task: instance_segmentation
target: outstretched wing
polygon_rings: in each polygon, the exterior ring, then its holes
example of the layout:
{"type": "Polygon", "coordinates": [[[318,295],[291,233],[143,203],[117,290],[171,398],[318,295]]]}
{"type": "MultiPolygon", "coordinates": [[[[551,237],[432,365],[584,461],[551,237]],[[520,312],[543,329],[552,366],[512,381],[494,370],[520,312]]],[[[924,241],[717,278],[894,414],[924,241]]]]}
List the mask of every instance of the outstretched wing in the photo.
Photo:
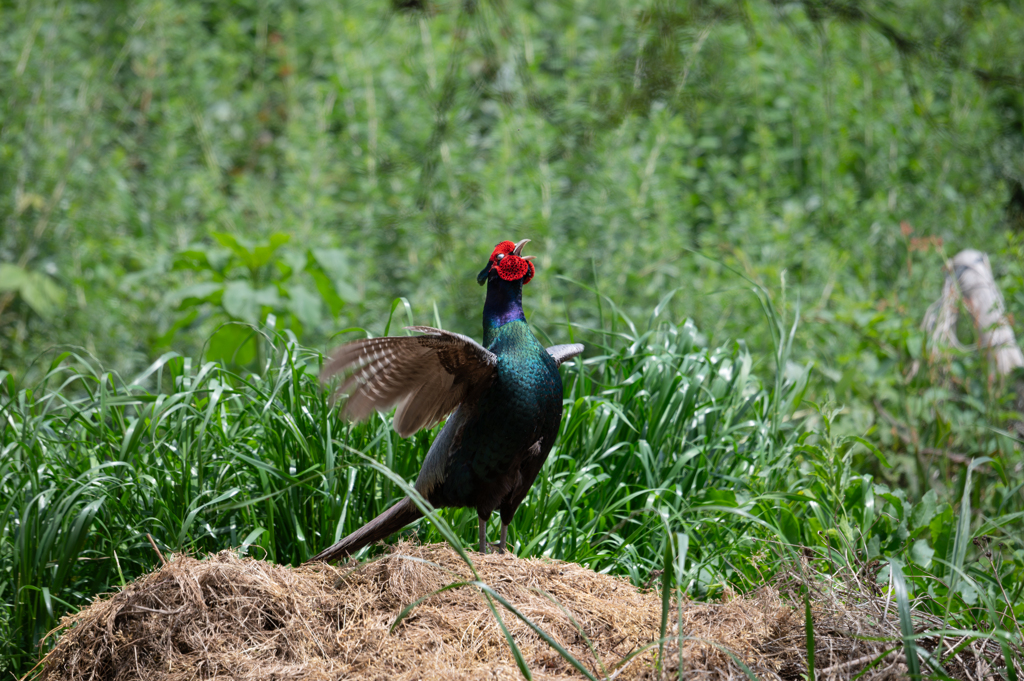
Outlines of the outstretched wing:
{"type": "Polygon", "coordinates": [[[374,410],[383,411],[398,403],[394,421],[394,429],[404,437],[435,424],[462,403],[483,391],[495,377],[497,357],[469,337],[429,327],[407,327],[425,335],[367,339],[351,342],[339,348],[323,368],[321,380],[339,374],[348,374],[335,393],[335,397],[344,394],[350,395],[341,413],[352,420],[365,420],[374,410]]]}
{"type": "Polygon", "coordinates": [[[580,354],[585,350],[583,344],[564,344],[552,346],[547,348],[547,353],[555,360],[556,365],[560,365],[566,361],[580,354]]]}

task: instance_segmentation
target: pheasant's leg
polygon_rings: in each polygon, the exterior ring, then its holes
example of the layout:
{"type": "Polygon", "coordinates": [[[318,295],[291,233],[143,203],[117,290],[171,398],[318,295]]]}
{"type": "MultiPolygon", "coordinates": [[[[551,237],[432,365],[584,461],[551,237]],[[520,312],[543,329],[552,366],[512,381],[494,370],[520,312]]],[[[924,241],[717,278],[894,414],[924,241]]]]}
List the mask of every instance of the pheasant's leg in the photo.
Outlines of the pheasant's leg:
{"type": "Polygon", "coordinates": [[[479,518],[479,549],[481,554],[487,554],[486,545],[486,520],[482,518],[479,518]]]}
{"type": "Polygon", "coordinates": [[[506,549],[506,544],[508,525],[503,522],[501,526],[500,537],[500,541],[487,543],[488,545],[496,550],[498,554],[504,554],[506,549]]]}

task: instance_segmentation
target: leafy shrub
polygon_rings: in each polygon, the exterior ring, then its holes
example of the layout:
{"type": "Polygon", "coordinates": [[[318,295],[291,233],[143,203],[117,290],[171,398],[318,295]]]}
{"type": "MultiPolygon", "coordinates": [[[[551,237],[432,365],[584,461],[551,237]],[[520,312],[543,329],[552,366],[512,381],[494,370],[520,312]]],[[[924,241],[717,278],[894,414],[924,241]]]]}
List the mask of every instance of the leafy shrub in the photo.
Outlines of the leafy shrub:
{"type": "Polygon", "coordinates": [[[345,253],[337,249],[307,249],[303,252],[280,251],[291,238],[287,234],[275,233],[264,243],[251,244],[231,234],[215,233],[214,237],[222,248],[206,248],[200,245],[176,253],[172,271],[188,271],[198,281],[170,291],[164,298],[164,306],[184,313],[171,324],[159,344],[171,344],[182,333],[194,334],[200,329],[220,325],[210,339],[205,355],[210,360],[223,360],[245,366],[255,361],[257,367],[263,366],[265,357],[263,338],[251,330],[269,315],[274,315],[274,327],[302,334],[304,330],[318,331],[339,314],[348,302],[359,300],[359,293],[344,280],[350,270],[345,253]],[[313,293],[302,279],[303,273],[318,293],[313,293]],[[237,324],[223,325],[227,321],[237,324]]]}

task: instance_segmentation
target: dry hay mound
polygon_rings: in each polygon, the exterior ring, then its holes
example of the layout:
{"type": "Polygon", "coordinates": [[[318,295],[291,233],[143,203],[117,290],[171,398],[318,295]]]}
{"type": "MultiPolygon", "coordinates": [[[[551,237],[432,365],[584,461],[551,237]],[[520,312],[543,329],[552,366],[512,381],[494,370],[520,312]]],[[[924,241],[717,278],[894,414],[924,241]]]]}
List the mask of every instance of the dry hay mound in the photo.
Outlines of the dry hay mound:
{"type": "MultiPolygon", "coordinates": [[[[200,560],[183,556],[61,621],[57,646],[41,662],[40,677],[48,681],[144,679],[174,681],[221,677],[237,679],[512,679],[521,676],[503,634],[476,586],[463,586],[429,596],[392,631],[388,631],[404,607],[448,584],[473,578],[458,554],[446,545],[415,546],[405,543],[374,562],[337,568],[321,564],[289,568],[224,552],[200,560]]],[[[627,662],[627,658],[659,637],[661,595],[639,591],[623,579],[595,573],[575,564],[548,560],[472,554],[480,578],[554,638],[599,678],[655,679],[656,644],[627,662]]],[[[777,589],[765,588],[750,597],[734,598],[723,604],[682,602],[683,631],[690,637],[682,648],[683,671],[709,678],[746,678],[727,649],[761,678],[798,678],[805,672],[803,613],[783,604],[777,589]]],[[[868,625],[870,619],[834,598],[816,608],[818,678],[850,678],[893,645],[850,635],[892,636],[893,626],[868,625]]],[[[535,679],[578,679],[583,677],[520,619],[498,606],[535,679]]],[[[867,673],[864,678],[898,678],[907,672],[895,653],[867,673]]],[[[681,655],[672,643],[666,649],[666,671],[676,673],[681,655]]],[[[673,609],[670,632],[676,632],[677,611],[673,609]]]]}

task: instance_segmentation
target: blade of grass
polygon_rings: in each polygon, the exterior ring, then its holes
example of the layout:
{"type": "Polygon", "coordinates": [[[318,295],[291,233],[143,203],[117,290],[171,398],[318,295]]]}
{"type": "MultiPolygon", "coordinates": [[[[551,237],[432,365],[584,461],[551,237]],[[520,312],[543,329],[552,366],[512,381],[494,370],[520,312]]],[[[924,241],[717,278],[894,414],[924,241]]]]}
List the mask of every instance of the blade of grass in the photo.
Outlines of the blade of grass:
{"type": "Polygon", "coordinates": [[[548,600],[559,609],[562,613],[573,625],[579,635],[584,641],[588,647],[601,670],[602,676],[607,677],[608,673],[607,669],[600,657],[598,650],[571,612],[560,603],[549,593],[535,586],[532,590],[548,600]]]}
{"type": "Polygon", "coordinates": [[[664,645],[667,633],[668,617],[671,601],[671,590],[673,566],[673,556],[671,534],[666,534],[664,554],[662,566],[661,585],[662,603],[659,633],[659,649],[657,667],[659,674],[663,671],[664,645]]]}
{"type": "Polygon", "coordinates": [[[898,609],[903,645],[909,674],[911,678],[921,678],[917,647],[914,641],[914,629],[905,578],[901,566],[898,561],[890,558],[889,562],[898,609]]]}
{"type": "Polygon", "coordinates": [[[596,677],[580,662],[550,635],[535,623],[524,615],[491,587],[483,582],[477,581],[475,585],[514,615],[530,628],[543,640],[590,681],[598,681],[596,677]]]}
{"type": "Polygon", "coordinates": [[[1016,659],[1011,647],[1004,637],[1000,637],[1000,644],[1005,666],[1005,672],[1004,677],[1009,681],[1018,681],[1016,669],[1016,659]]]}
{"type": "Polygon", "coordinates": [[[816,679],[815,666],[815,652],[816,654],[814,627],[809,595],[809,593],[804,593],[805,609],[805,641],[807,657],[807,675],[808,681],[813,681],[816,679]]]}

